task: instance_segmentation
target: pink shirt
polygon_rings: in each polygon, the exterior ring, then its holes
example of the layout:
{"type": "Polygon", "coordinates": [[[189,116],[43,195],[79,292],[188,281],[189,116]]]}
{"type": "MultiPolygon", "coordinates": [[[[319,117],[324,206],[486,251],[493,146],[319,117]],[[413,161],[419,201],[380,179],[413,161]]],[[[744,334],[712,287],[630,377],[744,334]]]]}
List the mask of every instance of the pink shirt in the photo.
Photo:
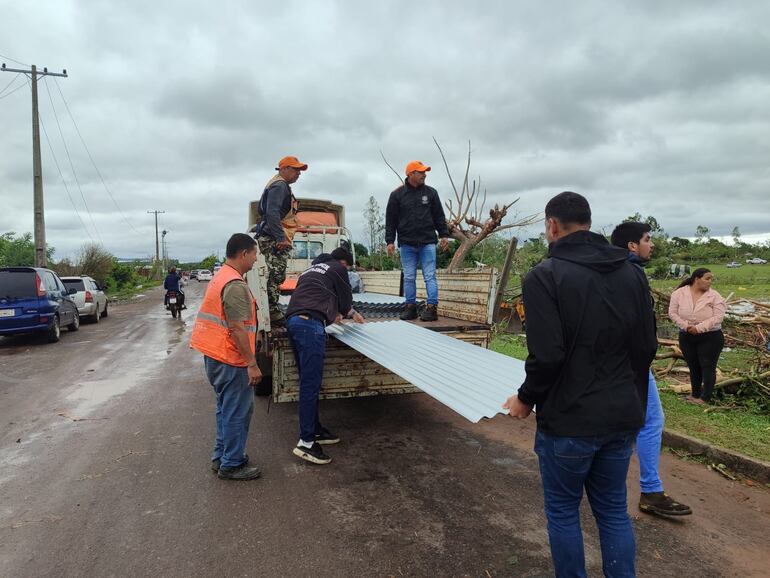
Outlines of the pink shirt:
{"type": "Polygon", "coordinates": [[[694,325],[698,333],[703,333],[721,329],[721,323],[724,317],[727,303],[717,291],[710,289],[694,303],[690,286],[684,286],[674,291],[671,296],[668,314],[670,318],[681,330],[686,331],[688,326],[694,325]]]}

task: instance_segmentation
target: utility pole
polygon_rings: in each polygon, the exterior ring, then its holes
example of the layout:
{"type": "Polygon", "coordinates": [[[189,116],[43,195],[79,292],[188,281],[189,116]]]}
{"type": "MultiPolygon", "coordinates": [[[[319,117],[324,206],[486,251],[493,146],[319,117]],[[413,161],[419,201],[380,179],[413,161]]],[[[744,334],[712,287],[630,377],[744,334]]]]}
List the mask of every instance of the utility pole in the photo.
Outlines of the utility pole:
{"type": "Polygon", "coordinates": [[[162,250],[163,262],[164,272],[168,272],[168,258],[167,251],[166,236],[168,232],[167,230],[162,230],[162,246],[163,244],[162,250]]]}
{"type": "Polygon", "coordinates": [[[36,66],[32,65],[30,70],[8,68],[3,62],[0,71],[22,73],[31,77],[32,105],[33,155],[34,232],[35,250],[35,267],[47,267],[44,202],[40,142],[37,82],[38,76],[47,76],[68,77],[66,69],[59,73],[50,72],[44,67],[42,73],[38,71],[36,66]]]}
{"type": "Polygon", "coordinates": [[[156,267],[159,267],[160,263],[160,246],[158,232],[158,214],[164,214],[165,211],[154,210],[156,211],[147,211],[148,214],[154,214],[155,218],[155,226],[156,248],[156,257],[155,259],[156,267]]]}

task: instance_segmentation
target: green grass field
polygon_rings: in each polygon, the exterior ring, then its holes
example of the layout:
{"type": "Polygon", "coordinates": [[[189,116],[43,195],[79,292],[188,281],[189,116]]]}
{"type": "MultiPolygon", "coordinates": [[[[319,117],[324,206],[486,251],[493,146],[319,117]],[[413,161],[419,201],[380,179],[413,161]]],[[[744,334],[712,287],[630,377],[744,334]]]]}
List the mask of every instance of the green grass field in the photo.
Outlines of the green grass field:
{"type": "MultiPolygon", "coordinates": [[[[711,270],[714,276],[713,288],[719,292],[726,299],[731,292],[735,298],[764,299],[770,299],[770,264],[760,265],[749,265],[744,263],[742,267],[735,269],[728,269],[725,264],[695,264],[690,266],[692,271],[701,266],[711,270]]],[[[679,281],[674,279],[665,280],[651,280],[651,285],[655,288],[669,293],[678,285],[679,281]]]]}
{"type": "MultiPolygon", "coordinates": [[[[666,389],[666,385],[674,380],[662,380],[658,384],[662,403],[666,417],[666,428],[671,429],[744,454],[770,462],[770,415],[752,412],[741,408],[723,409],[712,406],[707,408],[690,404],[685,401],[685,396],[674,393],[666,389]]],[[[527,354],[526,339],[522,336],[501,334],[492,339],[491,350],[519,359],[525,359],[527,354]]],[[[725,372],[743,368],[753,360],[754,354],[746,350],[737,349],[721,354],[719,366],[725,372]]],[[[666,365],[666,360],[655,363],[666,365]]]]}

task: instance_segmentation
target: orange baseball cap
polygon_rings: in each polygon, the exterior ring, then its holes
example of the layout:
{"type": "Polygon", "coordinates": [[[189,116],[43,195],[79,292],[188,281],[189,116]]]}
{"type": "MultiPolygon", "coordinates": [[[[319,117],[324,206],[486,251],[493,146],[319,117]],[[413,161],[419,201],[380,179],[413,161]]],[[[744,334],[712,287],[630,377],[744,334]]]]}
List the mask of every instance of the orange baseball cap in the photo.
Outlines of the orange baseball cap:
{"type": "Polygon", "coordinates": [[[429,172],[432,167],[424,165],[421,161],[416,160],[409,162],[406,166],[406,170],[405,174],[408,175],[415,171],[424,172],[429,172]]]}
{"type": "Polygon", "coordinates": [[[300,162],[297,157],[293,156],[286,156],[279,161],[278,165],[278,169],[289,167],[295,168],[304,171],[308,169],[308,165],[300,162]]]}

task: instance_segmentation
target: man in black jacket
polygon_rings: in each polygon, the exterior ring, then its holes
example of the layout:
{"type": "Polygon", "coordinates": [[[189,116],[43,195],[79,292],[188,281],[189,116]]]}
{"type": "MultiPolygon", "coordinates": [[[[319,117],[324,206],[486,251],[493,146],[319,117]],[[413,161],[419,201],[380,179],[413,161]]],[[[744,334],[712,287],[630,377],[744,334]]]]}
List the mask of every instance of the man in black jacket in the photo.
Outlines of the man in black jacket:
{"type": "Polygon", "coordinates": [[[348,277],[348,269],[353,263],[353,257],[347,249],[339,247],[330,254],[321,254],[313,261],[312,266],[301,274],[288,306],[286,327],[294,352],[299,374],[299,409],[300,437],[297,445],[293,450],[294,455],[315,464],[328,464],[332,459],[322,450],[321,445],[338,443],[340,439],[321,425],[318,410],[324,363],[326,342],[325,326],[342,320],[343,316],[351,318],[358,323],[364,323],[363,317],[352,308],[352,292],[348,277]]]}
{"type": "Polygon", "coordinates": [[[536,406],[537,428],[535,450],[539,458],[551,552],[557,576],[586,576],[579,510],[584,486],[600,532],[604,573],[608,576],[634,576],[635,540],[627,512],[626,477],[636,435],[644,422],[648,385],[648,369],[656,350],[655,322],[645,275],[627,260],[627,251],[610,245],[604,237],[590,232],[591,214],[587,200],[576,193],[564,192],[551,199],[545,207],[546,233],[549,243],[549,258],[531,270],[523,281],[523,295],[527,316],[528,354],[525,381],[504,406],[514,418],[526,418],[536,406]]]}
{"type": "Polygon", "coordinates": [[[395,241],[397,235],[403,271],[404,292],[406,308],[401,316],[402,320],[417,319],[416,294],[416,276],[418,263],[421,267],[427,294],[427,306],[420,316],[422,321],[437,321],[438,288],[436,277],[436,244],[439,237],[442,250],[447,251],[449,234],[446,220],[437,191],[425,184],[426,173],[432,169],[419,161],[412,161],[406,165],[406,179],[405,184],[392,192],[387,203],[385,234],[388,254],[392,256],[395,252],[395,241]]]}

